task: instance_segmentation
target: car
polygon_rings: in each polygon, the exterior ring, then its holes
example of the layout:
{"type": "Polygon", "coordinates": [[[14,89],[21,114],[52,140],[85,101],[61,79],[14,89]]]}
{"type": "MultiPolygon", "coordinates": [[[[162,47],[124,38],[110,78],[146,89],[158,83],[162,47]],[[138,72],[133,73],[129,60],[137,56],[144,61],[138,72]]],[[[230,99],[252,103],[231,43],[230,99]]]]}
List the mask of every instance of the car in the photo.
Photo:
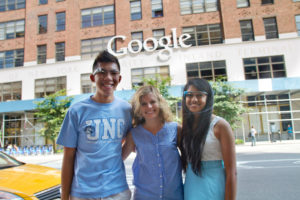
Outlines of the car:
{"type": "Polygon", "coordinates": [[[0,199],[27,200],[56,200],[60,199],[61,181],[60,170],[54,168],[43,166],[31,164],[27,164],[19,161],[12,157],[0,151],[0,199]]]}

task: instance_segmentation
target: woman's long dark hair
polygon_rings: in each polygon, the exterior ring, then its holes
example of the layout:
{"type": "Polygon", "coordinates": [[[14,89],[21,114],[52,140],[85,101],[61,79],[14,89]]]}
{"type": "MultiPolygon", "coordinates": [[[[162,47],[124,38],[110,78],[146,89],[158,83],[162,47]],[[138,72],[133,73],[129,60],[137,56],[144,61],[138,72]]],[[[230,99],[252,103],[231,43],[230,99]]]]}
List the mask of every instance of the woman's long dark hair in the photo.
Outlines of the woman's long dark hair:
{"type": "Polygon", "coordinates": [[[182,127],[182,137],[180,147],[182,156],[183,167],[185,171],[187,167],[187,163],[191,163],[191,166],[194,173],[201,176],[201,167],[202,155],[205,142],[208,131],[210,125],[213,108],[213,93],[212,88],[207,80],[198,78],[196,78],[188,81],[184,88],[185,92],[190,86],[194,86],[199,91],[203,91],[207,92],[207,96],[206,103],[205,107],[198,113],[193,113],[187,108],[186,103],[186,98],[183,94],[182,103],[183,124],[182,127]],[[196,121],[194,114],[198,114],[199,116],[196,121]],[[195,122],[198,126],[194,129],[193,129],[195,122]]]}

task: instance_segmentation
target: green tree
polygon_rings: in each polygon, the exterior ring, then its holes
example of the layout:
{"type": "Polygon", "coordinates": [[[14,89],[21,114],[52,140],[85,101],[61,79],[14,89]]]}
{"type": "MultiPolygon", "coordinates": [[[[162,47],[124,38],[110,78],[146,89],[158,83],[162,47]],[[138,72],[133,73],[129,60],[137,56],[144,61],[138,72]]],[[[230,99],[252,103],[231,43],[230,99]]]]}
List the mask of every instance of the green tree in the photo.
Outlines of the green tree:
{"type": "Polygon", "coordinates": [[[35,116],[37,118],[37,122],[41,122],[43,124],[43,128],[41,128],[39,132],[41,136],[43,136],[47,139],[51,140],[52,143],[54,148],[54,152],[56,152],[56,145],[55,141],[58,135],[63,121],[68,108],[73,98],[71,97],[66,97],[66,91],[64,90],[60,90],[55,93],[45,97],[42,101],[34,102],[37,104],[35,116]]]}
{"type": "Polygon", "coordinates": [[[242,119],[242,114],[248,111],[247,110],[247,109],[243,107],[243,105],[240,101],[240,97],[243,93],[244,95],[244,90],[233,86],[229,83],[224,81],[225,79],[224,77],[220,77],[215,81],[211,83],[214,93],[214,114],[215,114],[222,117],[228,121],[232,128],[233,129],[239,128],[238,121],[239,123],[242,119]]]}

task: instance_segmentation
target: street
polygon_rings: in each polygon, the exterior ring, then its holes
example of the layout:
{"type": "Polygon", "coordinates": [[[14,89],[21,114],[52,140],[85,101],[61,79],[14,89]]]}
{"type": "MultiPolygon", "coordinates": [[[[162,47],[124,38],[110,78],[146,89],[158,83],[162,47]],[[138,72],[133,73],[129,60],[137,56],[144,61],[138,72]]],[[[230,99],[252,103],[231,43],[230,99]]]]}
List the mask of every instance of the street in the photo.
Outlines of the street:
{"type": "MultiPolygon", "coordinates": [[[[268,199],[276,200],[298,200],[300,195],[300,141],[281,141],[283,142],[271,143],[266,142],[262,143],[258,142],[256,147],[251,147],[249,143],[242,145],[236,145],[238,176],[238,187],[237,200],[270,200],[268,199]]],[[[61,167],[62,154],[56,154],[58,155],[36,156],[32,156],[16,157],[20,160],[29,163],[39,164],[60,169],[61,167]]],[[[125,162],[125,164],[127,175],[127,180],[131,190],[133,189],[132,182],[132,175],[131,166],[134,160],[135,154],[131,154],[125,162]]]]}

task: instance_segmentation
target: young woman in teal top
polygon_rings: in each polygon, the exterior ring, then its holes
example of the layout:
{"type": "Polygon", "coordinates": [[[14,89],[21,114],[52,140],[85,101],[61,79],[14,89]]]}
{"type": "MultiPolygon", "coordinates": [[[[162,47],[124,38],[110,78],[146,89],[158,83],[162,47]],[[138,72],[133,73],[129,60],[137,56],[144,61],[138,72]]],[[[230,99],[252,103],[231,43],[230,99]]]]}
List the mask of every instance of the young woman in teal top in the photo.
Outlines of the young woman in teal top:
{"type": "Polygon", "coordinates": [[[183,166],[186,172],[184,187],[184,200],[236,200],[236,168],[235,147],[233,133],[228,123],[222,118],[212,114],[213,108],[213,92],[209,83],[204,79],[197,78],[188,81],[184,88],[182,108],[183,115],[183,119],[181,147],[183,166]]]}
{"type": "Polygon", "coordinates": [[[156,88],[152,86],[142,86],[135,94],[132,101],[133,119],[133,128],[128,135],[123,149],[122,155],[124,160],[132,151],[136,151],[136,157],[132,168],[134,178],[133,183],[135,187],[133,198],[135,200],[183,200],[182,168],[179,153],[177,147],[178,142],[177,135],[181,130],[177,123],[171,121],[171,113],[168,105],[156,88]]]}

